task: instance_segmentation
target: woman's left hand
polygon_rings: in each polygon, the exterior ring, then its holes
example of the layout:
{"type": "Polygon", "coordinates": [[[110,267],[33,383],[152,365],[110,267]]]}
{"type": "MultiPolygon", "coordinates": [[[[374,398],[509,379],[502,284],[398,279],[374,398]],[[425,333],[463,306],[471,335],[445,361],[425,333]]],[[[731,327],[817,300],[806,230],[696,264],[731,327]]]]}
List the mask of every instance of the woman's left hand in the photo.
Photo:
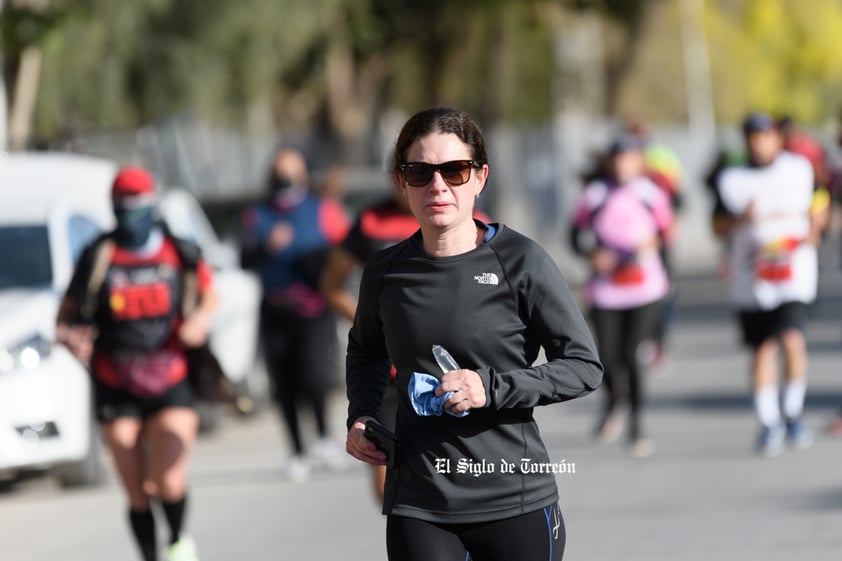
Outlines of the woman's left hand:
{"type": "Polygon", "coordinates": [[[440,397],[449,392],[454,392],[450,399],[444,404],[444,408],[455,414],[459,414],[470,409],[481,408],[486,405],[486,391],[481,378],[475,370],[461,369],[445,373],[439,386],[435,391],[435,395],[440,397]]]}

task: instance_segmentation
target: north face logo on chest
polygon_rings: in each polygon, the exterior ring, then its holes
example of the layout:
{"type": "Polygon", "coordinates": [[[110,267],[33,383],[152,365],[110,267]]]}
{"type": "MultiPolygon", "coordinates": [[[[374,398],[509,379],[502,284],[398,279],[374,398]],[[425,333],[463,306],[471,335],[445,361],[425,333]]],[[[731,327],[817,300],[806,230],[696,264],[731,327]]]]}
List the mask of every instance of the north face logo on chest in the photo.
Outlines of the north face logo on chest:
{"type": "Polygon", "coordinates": [[[499,281],[498,276],[494,273],[482,273],[474,276],[474,280],[480,285],[498,285],[499,281]]]}

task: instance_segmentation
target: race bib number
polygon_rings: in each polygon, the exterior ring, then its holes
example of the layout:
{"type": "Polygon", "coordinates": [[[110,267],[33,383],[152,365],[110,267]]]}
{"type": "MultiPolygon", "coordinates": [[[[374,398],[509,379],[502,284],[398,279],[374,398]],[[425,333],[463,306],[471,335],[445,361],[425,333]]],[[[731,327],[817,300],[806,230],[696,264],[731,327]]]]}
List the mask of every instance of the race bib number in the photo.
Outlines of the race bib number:
{"type": "Polygon", "coordinates": [[[644,270],[638,263],[629,263],[620,266],[615,270],[612,276],[612,283],[619,285],[634,285],[642,283],[644,280],[644,270]]]}
{"type": "Polygon", "coordinates": [[[800,241],[793,239],[784,239],[761,249],[755,263],[755,279],[771,282],[785,282],[791,280],[793,273],[792,258],[794,251],[800,246],[800,241]]]}
{"type": "Polygon", "coordinates": [[[171,305],[171,295],[169,286],[165,283],[152,283],[154,284],[128,286],[112,288],[109,297],[110,308],[115,318],[122,320],[132,320],[161,317],[169,313],[171,305]]]}
{"type": "Polygon", "coordinates": [[[792,266],[790,256],[788,255],[770,259],[759,259],[755,267],[755,279],[771,282],[786,282],[792,278],[792,266]]]}

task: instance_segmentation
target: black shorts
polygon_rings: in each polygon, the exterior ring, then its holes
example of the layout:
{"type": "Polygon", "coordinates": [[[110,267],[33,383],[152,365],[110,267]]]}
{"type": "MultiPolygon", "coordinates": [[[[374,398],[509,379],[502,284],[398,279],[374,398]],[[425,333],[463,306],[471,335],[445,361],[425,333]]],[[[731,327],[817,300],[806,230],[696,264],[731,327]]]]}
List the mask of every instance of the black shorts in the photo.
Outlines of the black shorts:
{"type": "Polygon", "coordinates": [[[779,337],[782,332],[789,329],[805,332],[808,309],[807,304],[800,302],[788,302],[770,310],[739,310],[738,315],[742,331],[743,343],[752,348],[756,348],[768,340],[779,337]]]}
{"type": "Polygon", "coordinates": [[[468,559],[476,561],[562,561],[566,541],[566,533],[563,519],[558,504],[553,504],[533,512],[502,520],[479,523],[447,524],[431,522],[393,515],[387,516],[387,553],[390,561],[461,561],[468,559]]]}
{"type": "Polygon", "coordinates": [[[94,403],[96,419],[100,422],[109,422],[121,417],[139,418],[143,420],[166,408],[185,407],[194,409],[196,400],[194,392],[188,380],[184,379],[170,388],[159,396],[143,397],[134,395],[108,386],[98,381],[94,381],[94,403]]]}

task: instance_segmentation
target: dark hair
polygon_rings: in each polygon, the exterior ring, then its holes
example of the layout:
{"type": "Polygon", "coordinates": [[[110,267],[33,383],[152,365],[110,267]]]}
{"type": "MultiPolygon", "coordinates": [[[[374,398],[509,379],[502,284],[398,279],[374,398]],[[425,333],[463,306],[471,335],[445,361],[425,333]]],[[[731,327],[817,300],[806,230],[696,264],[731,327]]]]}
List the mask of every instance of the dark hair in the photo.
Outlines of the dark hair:
{"type": "Polygon", "coordinates": [[[615,156],[619,154],[631,151],[642,152],[644,151],[644,143],[642,139],[636,135],[626,132],[624,132],[615,137],[609,145],[607,152],[608,156],[615,156]]]}
{"type": "Polygon", "coordinates": [[[412,144],[420,138],[433,133],[454,134],[472,150],[471,158],[483,166],[488,161],[483,134],[478,124],[469,116],[465,112],[447,107],[437,107],[424,110],[413,115],[403,126],[397,139],[393,156],[393,162],[392,171],[397,171],[400,164],[406,162],[406,154],[412,144]]]}
{"type": "Polygon", "coordinates": [[[758,132],[771,131],[779,129],[779,125],[771,115],[767,113],[759,111],[755,111],[748,114],[743,121],[742,125],[743,135],[749,135],[758,132]]]}

